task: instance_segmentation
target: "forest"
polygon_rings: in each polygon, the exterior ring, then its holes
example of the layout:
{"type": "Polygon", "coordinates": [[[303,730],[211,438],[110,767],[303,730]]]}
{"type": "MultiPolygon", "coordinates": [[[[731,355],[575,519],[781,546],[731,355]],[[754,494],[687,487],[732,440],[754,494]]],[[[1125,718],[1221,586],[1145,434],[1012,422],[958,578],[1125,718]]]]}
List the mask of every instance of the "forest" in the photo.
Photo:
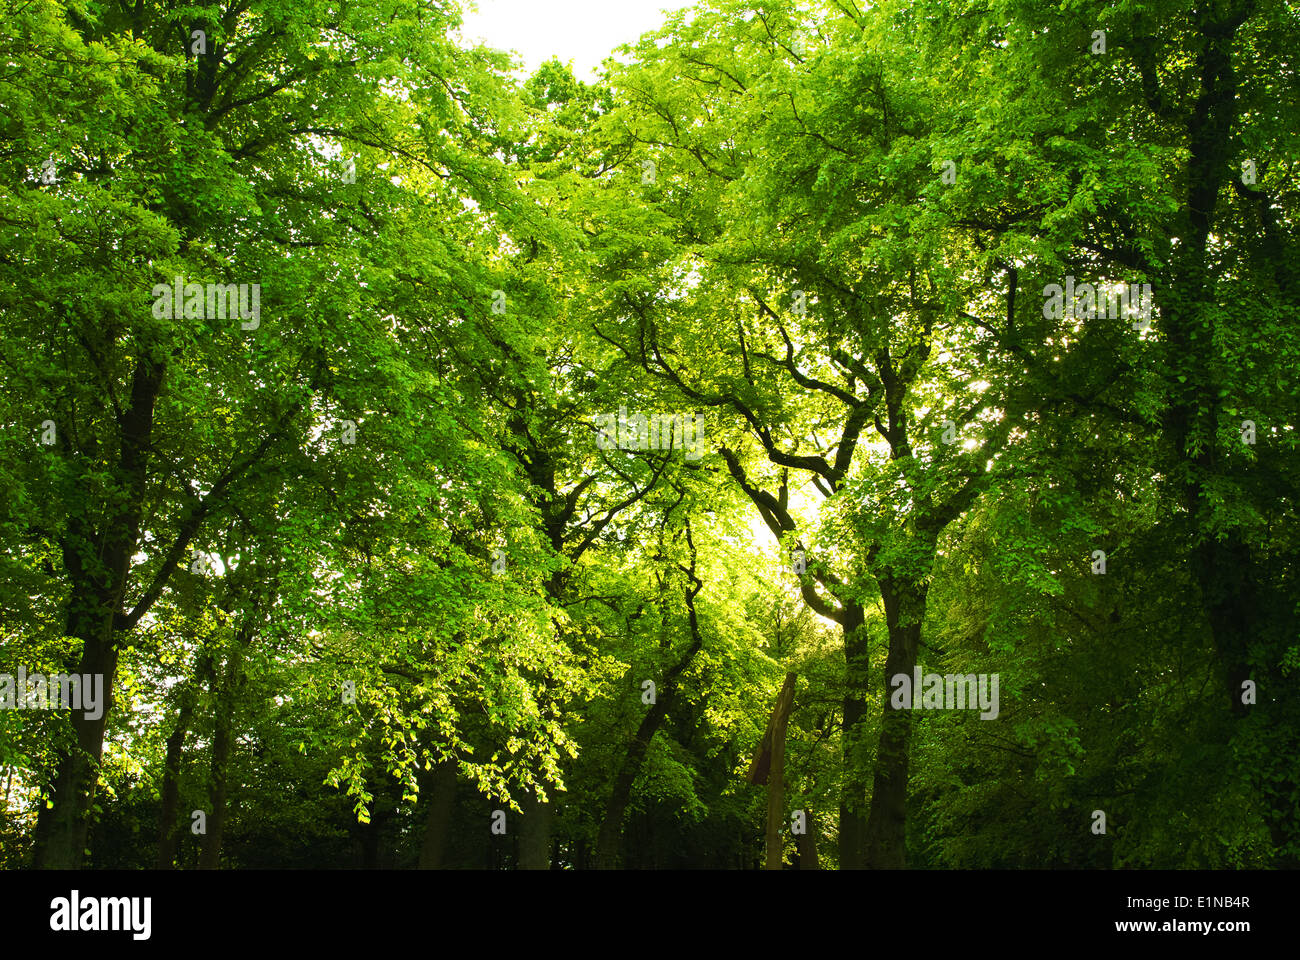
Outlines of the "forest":
{"type": "Polygon", "coordinates": [[[462,870],[1273,869],[1300,868],[1300,6],[1293,0],[713,0],[670,13],[586,80],[558,57],[529,72],[508,52],[464,40],[457,0],[0,0],[0,867],[7,869],[457,869],[462,870]]]}

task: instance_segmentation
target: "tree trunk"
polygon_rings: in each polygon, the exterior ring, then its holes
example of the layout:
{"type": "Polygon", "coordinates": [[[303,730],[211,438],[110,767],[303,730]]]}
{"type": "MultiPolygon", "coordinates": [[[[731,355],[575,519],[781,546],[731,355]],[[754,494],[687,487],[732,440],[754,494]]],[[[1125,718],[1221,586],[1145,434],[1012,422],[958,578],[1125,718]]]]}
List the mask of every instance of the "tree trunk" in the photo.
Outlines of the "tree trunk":
{"type": "Polygon", "coordinates": [[[519,831],[520,845],[519,849],[518,870],[546,870],[550,868],[551,827],[554,811],[552,803],[543,803],[533,794],[527,794],[520,801],[523,812],[519,831]]]}
{"type": "Polygon", "coordinates": [[[98,719],[87,719],[81,710],[71,714],[76,744],[58,757],[50,805],[39,811],[35,842],[35,865],[42,869],[79,869],[85,853],[106,726],[112,711],[114,682],[119,653],[115,629],[125,594],[130,561],[136,550],[146,491],[148,453],[151,441],[154,406],[163,382],[165,366],[141,351],[133,369],[130,402],[122,416],[118,459],[114,467],[118,505],[105,504],[107,517],[101,530],[95,531],[80,512],[70,518],[60,544],[64,567],[72,587],[67,605],[66,634],[84,642],[78,673],[103,675],[104,703],[98,719]]]}
{"type": "Polygon", "coordinates": [[[846,664],[845,685],[842,704],[841,747],[843,786],[839,809],[839,856],[841,869],[863,869],[867,864],[867,762],[866,757],[869,692],[869,654],[866,634],[863,626],[865,619],[862,605],[844,600],[843,607],[842,631],[846,664]]]}
{"type": "Polygon", "coordinates": [[[456,766],[452,763],[444,761],[437,764],[427,777],[425,788],[429,793],[424,831],[418,864],[419,869],[444,869],[444,859],[457,792],[456,766]]]}
{"type": "Polygon", "coordinates": [[[87,719],[83,711],[72,711],[70,718],[76,741],[71,750],[60,753],[50,806],[40,809],[37,822],[35,861],[37,867],[44,869],[77,869],[81,867],[86,847],[106,724],[112,702],[112,692],[119,652],[111,641],[111,612],[102,626],[102,637],[70,632],[70,636],[81,636],[84,642],[83,654],[77,669],[80,674],[101,674],[104,678],[104,706],[97,719],[87,719]]]}
{"type": "Polygon", "coordinates": [[[372,815],[370,821],[361,827],[362,853],[361,869],[381,869],[383,865],[383,828],[392,815],[388,812],[381,812],[379,808],[380,798],[377,798],[372,807],[372,815]]]}
{"type": "Polygon", "coordinates": [[[1254,605],[1250,552],[1235,529],[1222,545],[1206,533],[1212,527],[1205,487],[1214,482],[1221,458],[1215,437],[1220,403],[1214,365],[1217,358],[1213,302],[1215,276],[1211,267],[1210,240],[1219,199],[1226,183],[1232,130],[1237,122],[1236,83],[1231,50],[1232,39],[1245,15],[1244,10],[1221,16],[1212,7],[1202,13],[1199,25],[1205,43],[1196,58],[1201,90],[1186,128],[1189,147],[1186,225],[1167,281],[1162,316],[1166,329],[1170,369],[1179,373],[1165,425],[1181,467],[1183,504],[1200,538],[1192,557],[1191,572],[1198,581],[1233,712],[1241,717],[1240,681],[1249,677],[1246,654],[1254,605]],[[1189,441],[1198,431],[1210,440],[1197,448],[1189,441]]]}
{"type": "Polygon", "coordinates": [[[654,703],[640,723],[617,774],[596,843],[596,869],[616,869],[621,851],[622,822],[633,786],[651,742],[677,696],[678,691],[677,680],[703,644],[693,600],[702,585],[694,576],[694,547],[692,546],[692,564],[690,575],[695,585],[685,592],[692,642],[678,663],[668,671],[654,703]]]}
{"type": "MultiPolygon", "coordinates": [[[[884,707],[867,832],[867,866],[872,869],[903,869],[906,865],[906,811],[910,758],[911,710],[893,709],[886,698],[884,707]]],[[[916,664],[926,593],[925,586],[881,579],[880,588],[886,614],[889,643],[885,672],[887,690],[890,677],[900,674],[911,675],[916,664]]],[[[918,692],[913,691],[913,704],[918,692]]]]}
{"type": "Polygon", "coordinates": [[[232,737],[232,722],[237,703],[243,647],[247,634],[245,630],[241,630],[231,648],[223,681],[216,693],[211,771],[211,809],[207,818],[207,832],[204,838],[199,865],[199,869],[218,869],[226,815],[229,767],[232,737]]]}
{"type": "Polygon", "coordinates": [[[605,815],[598,833],[595,854],[597,869],[616,869],[621,851],[622,824],[632,787],[639,772],[650,743],[666,715],[670,699],[665,689],[659,695],[639,725],[616,776],[611,794],[606,806],[605,815]]]}
{"type": "Polygon", "coordinates": [[[184,743],[189,731],[196,698],[195,685],[197,678],[182,691],[176,724],[166,743],[166,755],[161,800],[157,848],[156,869],[164,870],[173,869],[180,827],[178,821],[179,789],[179,776],[184,743]]]}
{"type": "Polygon", "coordinates": [[[811,809],[806,809],[804,813],[806,818],[806,832],[797,836],[796,840],[799,870],[820,870],[820,865],[817,851],[816,834],[816,823],[811,809]]]}
{"type": "Polygon", "coordinates": [[[767,831],[767,870],[780,870],[784,867],[783,840],[785,786],[784,778],[785,747],[787,724],[793,701],[796,675],[788,672],[773,718],[772,757],[768,788],[767,831]]]}
{"type": "MultiPolygon", "coordinates": [[[[1166,279],[1161,317],[1166,330],[1166,362],[1178,381],[1170,383],[1172,401],[1163,427],[1173,446],[1185,514],[1196,541],[1188,564],[1198,584],[1229,709],[1240,720],[1253,711],[1242,699],[1244,681],[1253,679],[1249,648],[1260,632],[1259,617],[1270,605],[1258,596],[1260,562],[1239,528],[1230,528],[1220,540],[1209,532],[1217,528],[1212,490],[1222,476],[1224,458],[1217,432],[1221,409],[1217,326],[1220,322],[1216,299],[1216,254],[1210,249],[1220,197],[1229,183],[1233,136],[1239,117],[1238,82],[1233,63],[1233,40],[1253,9],[1245,4],[1234,7],[1211,5],[1199,10],[1196,26],[1203,41],[1195,59],[1200,88],[1185,129],[1189,148],[1185,221],[1177,231],[1181,241],[1166,279]]],[[[1277,771],[1256,771],[1281,802],[1264,804],[1265,818],[1275,848],[1282,851],[1296,836],[1295,820],[1290,811],[1297,784],[1292,765],[1277,771]]],[[[1287,257],[1276,256],[1278,287],[1288,287],[1287,257]]],[[[1276,855],[1276,866],[1297,867],[1296,856],[1276,855]]]]}
{"type": "Polygon", "coordinates": [[[766,783],[768,787],[766,831],[766,870],[779,870],[783,868],[784,782],[784,762],[786,733],[789,716],[792,708],[796,682],[795,674],[787,673],[783,686],[778,696],[763,737],[747,775],[749,782],[757,784],[766,783]]]}

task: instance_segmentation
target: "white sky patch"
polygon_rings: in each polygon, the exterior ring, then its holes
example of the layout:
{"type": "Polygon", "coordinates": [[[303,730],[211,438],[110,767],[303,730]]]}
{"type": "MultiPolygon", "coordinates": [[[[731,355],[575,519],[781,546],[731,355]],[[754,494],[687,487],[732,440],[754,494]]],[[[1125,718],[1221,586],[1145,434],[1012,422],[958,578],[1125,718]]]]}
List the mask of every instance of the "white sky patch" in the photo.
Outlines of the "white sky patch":
{"type": "Polygon", "coordinates": [[[658,28],[664,21],[663,11],[692,6],[689,0],[519,0],[469,0],[461,33],[465,41],[514,52],[522,59],[525,71],[530,74],[554,55],[564,62],[572,62],[574,75],[582,81],[594,79],[603,60],[622,44],[635,42],[643,34],[658,28]]]}

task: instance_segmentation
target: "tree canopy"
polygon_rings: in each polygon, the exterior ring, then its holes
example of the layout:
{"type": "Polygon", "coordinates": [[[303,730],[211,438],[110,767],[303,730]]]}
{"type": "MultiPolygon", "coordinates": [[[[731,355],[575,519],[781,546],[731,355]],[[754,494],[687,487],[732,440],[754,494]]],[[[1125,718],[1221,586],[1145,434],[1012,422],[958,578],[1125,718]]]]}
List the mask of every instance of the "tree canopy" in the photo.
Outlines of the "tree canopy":
{"type": "Polygon", "coordinates": [[[525,76],[507,54],[464,42],[459,8],[436,0],[0,1],[0,866],[51,868],[1191,868],[1300,866],[1300,517],[1300,78],[1300,10],[1287,0],[1035,3],[1027,0],[704,0],[618,52],[592,82],[556,58],[525,76]]]}

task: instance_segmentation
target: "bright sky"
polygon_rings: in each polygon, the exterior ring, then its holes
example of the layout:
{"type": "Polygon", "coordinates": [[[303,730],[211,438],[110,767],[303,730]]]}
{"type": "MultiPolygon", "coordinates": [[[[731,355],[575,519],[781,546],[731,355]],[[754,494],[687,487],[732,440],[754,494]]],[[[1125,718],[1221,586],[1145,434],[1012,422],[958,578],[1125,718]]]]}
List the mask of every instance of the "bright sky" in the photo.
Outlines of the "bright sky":
{"type": "Polygon", "coordinates": [[[693,0],[467,0],[477,6],[477,11],[467,10],[462,34],[467,41],[478,40],[491,47],[514,51],[521,56],[529,74],[553,55],[565,62],[572,61],[575,77],[584,80],[593,79],[602,61],[618,46],[636,41],[642,34],[657,28],[663,21],[663,9],[673,10],[692,5],[693,0]]]}

